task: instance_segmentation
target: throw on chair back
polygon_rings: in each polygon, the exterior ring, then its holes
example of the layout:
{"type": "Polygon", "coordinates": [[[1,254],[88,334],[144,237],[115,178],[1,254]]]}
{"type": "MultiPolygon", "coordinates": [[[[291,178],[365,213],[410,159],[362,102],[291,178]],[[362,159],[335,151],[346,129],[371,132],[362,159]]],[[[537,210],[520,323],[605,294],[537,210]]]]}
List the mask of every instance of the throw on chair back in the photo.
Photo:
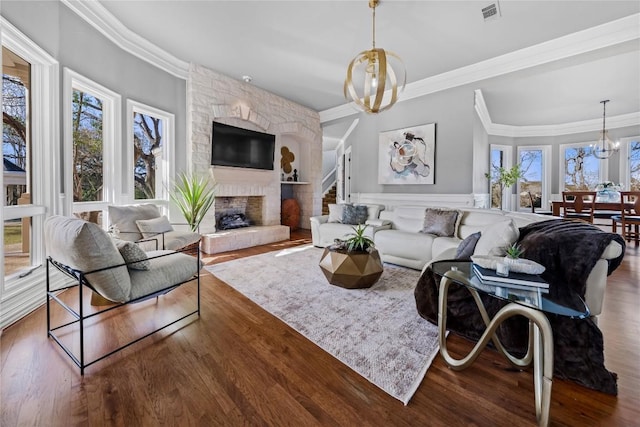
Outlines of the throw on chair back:
{"type": "Polygon", "coordinates": [[[591,223],[593,224],[595,207],[595,202],[597,193],[594,191],[562,191],[563,203],[563,212],[562,216],[567,219],[576,219],[591,223]]]}

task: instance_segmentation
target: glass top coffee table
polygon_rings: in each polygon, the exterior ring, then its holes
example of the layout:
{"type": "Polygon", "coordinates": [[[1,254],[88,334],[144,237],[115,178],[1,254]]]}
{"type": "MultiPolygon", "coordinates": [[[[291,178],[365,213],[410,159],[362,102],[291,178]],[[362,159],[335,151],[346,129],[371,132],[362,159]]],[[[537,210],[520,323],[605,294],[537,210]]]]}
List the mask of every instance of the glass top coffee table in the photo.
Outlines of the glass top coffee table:
{"type": "Polygon", "coordinates": [[[472,269],[472,261],[436,261],[430,267],[436,275],[441,277],[439,290],[438,320],[440,352],[446,363],[454,370],[463,370],[470,366],[491,340],[495,346],[515,367],[524,368],[533,363],[535,403],[537,420],[540,426],[548,426],[553,372],[553,332],[545,313],[553,314],[575,318],[585,318],[589,316],[588,308],[582,299],[577,295],[564,296],[562,304],[555,293],[539,287],[529,289],[510,287],[509,284],[501,285],[491,285],[481,282],[472,269]],[[471,293],[485,323],[486,329],[474,347],[465,358],[459,359],[451,358],[446,345],[447,299],[449,288],[452,283],[462,285],[471,293]],[[529,320],[529,344],[527,352],[522,358],[518,358],[509,353],[500,342],[495,332],[503,321],[517,315],[523,316],[529,320]],[[479,295],[482,294],[504,300],[507,304],[490,318],[479,295]]]}

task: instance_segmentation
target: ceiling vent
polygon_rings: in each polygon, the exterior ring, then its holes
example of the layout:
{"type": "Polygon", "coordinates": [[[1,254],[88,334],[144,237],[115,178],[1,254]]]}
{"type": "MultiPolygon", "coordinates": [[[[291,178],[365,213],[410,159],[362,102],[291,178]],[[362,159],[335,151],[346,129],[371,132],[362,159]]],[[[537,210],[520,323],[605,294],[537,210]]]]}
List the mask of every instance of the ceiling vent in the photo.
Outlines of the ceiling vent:
{"type": "Polygon", "coordinates": [[[482,12],[485,22],[488,21],[496,19],[501,16],[498,2],[496,0],[496,2],[489,5],[483,8],[482,7],[482,12]]]}

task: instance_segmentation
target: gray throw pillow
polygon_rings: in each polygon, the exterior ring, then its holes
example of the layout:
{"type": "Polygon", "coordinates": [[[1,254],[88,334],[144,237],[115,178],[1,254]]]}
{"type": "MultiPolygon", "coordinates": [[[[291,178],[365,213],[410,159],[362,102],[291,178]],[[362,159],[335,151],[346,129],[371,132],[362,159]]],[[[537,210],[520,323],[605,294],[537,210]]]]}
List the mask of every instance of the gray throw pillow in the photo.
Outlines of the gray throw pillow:
{"type": "Polygon", "coordinates": [[[342,222],[344,224],[356,225],[363,224],[367,221],[368,217],[368,207],[363,205],[354,205],[346,204],[343,209],[342,222]]]}
{"type": "Polygon", "coordinates": [[[459,259],[466,260],[470,259],[474,252],[477,243],[481,236],[481,232],[477,232],[470,235],[463,240],[459,245],[456,252],[455,259],[459,259]]]}
{"type": "Polygon", "coordinates": [[[170,223],[166,216],[162,216],[156,218],[144,220],[139,220],[135,221],[138,228],[144,238],[150,238],[162,233],[173,231],[173,228],[170,223]]]}
{"type": "Polygon", "coordinates": [[[424,224],[421,233],[432,234],[439,237],[451,237],[455,235],[457,221],[461,211],[455,210],[451,210],[428,208],[425,211],[424,224]]]}
{"type": "Polygon", "coordinates": [[[127,264],[127,268],[138,270],[150,270],[150,262],[147,255],[136,243],[117,239],[114,239],[115,244],[124,260],[127,264]]]}

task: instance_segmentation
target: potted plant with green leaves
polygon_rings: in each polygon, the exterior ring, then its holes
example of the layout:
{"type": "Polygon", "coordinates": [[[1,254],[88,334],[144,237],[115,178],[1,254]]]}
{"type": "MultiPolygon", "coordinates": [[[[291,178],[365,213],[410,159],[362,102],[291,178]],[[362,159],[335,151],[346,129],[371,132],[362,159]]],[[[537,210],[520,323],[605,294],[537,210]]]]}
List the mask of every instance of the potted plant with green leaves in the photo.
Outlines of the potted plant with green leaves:
{"type": "Polygon", "coordinates": [[[505,253],[505,261],[508,265],[512,265],[518,263],[521,257],[524,253],[524,249],[517,243],[513,243],[512,245],[506,248],[505,253]]]}
{"type": "Polygon", "coordinates": [[[508,169],[501,166],[499,167],[493,166],[493,171],[485,173],[485,177],[489,180],[491,186],[497,186],[499,191],[498,192],[499,198],[496,202],[497,206],[502,210],[504,190],[515,184],[518,180],[524,176],[520,163],[514,166],[508,169]]]}
{"type": "Polygon", "coordinates": [[[170,198],[180,210],[190,227],[191,231],[196,232],[202,220],[215,201],[215,197],[216,183],[211,181],[208,177],[189,173],[180,173],[178,176],[170,194],[170,198]]]}
{"type": "Polygon", "coordinates": [[[331,284],[351,289],[369,287],[376,283],[382,274],[383,266],[379,253],[375,248],[373,240],[364,233],[368,225],[359,225],[352,227],[354,232],[346,236],[346,239],[336,239],[334,244],[326,248],[320,261],[321,269],[331,284]]]}

